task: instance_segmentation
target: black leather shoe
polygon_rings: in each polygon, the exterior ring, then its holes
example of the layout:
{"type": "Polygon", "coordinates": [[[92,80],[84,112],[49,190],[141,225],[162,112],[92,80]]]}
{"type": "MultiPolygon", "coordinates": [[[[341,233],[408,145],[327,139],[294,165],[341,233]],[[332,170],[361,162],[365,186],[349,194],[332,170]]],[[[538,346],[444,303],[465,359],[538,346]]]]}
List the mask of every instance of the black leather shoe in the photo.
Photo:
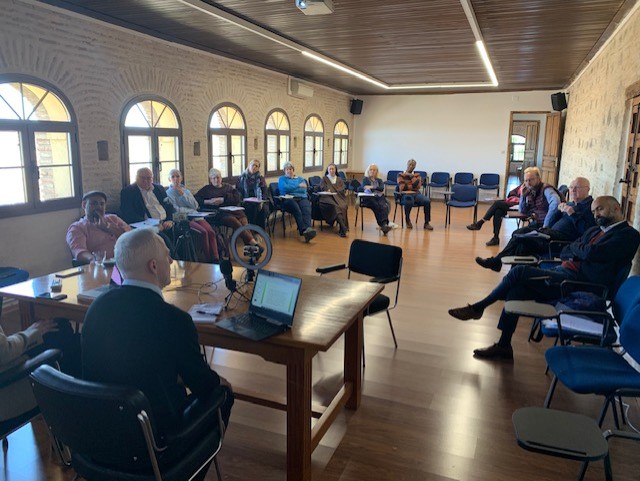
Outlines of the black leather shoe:
{"type": "Polygon", "coordinates": [[[485,245],[488,246],[495,246],[499,245],[499,238],[495,236],[488,241],[487,241],[485,245]]]}
{"type": "Polygon", "coordinates": [[[485,259],[480,257],[476,257],[475,260],[477,264],[484,268],[494,270],[492,271],[498,272],[502,269],[502,264],[501,260],[493,257],[490,257],[485,259]]]}
{"type": "Polygon", "coordinates": [[[385,224],[380,227],[380,228],[384,235],[386,236],[386,235],[392,228],[388,225],[390,224],[385,224]]]}
{"type": "Polygon", "coordinates": [[[476,319],[476,320],[481,318],[483,314],[483,310],[477,311],[472,306],[468,304],[468,305],[463,307],[450,309],[447,313],[453,317],[464,321],[472,319],[476,319]]]}
{"type": "Polygon", "coordinates": [[[480,224],[476,222],[473,223],[468,225],[465,227],[469,230],[476,231],[481,229],[482,224],[480,224]]]}
{"type": "Polygon", "coordinates": [[[487,359],[498,359],[513,360],[513,350],[511,346],[507,347],[500,346],[497,343],[485,348],[474,349],[474,357],[478,358],[487,359]]]}

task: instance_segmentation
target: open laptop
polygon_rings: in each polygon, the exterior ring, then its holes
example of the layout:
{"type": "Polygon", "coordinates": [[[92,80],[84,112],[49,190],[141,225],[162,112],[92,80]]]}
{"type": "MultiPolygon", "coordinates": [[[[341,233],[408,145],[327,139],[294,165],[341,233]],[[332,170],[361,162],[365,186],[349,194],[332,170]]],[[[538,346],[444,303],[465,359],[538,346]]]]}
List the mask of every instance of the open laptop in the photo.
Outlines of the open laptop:
{"type": "Polygon", "coordinates": [[[231,331],[241,336],[257,341],[273,336],[290,328],[293,322],[295,311],[301,288],[302,279],[283,274],[264,270],[259,270],[256,277],[252,296],[248,312],[224,319],[215,324],[219,327],[231,331]]]}
{"type": "Polygon", "coordinates": [[[111,275],[110,283],[90,290],[81,292],[77,296],[78,302],[90,303],[96,298],[100,295],[115,287],[121,286],[123,282],[122,276],[117,266],[114,263],[113,269],[111,275]]]}

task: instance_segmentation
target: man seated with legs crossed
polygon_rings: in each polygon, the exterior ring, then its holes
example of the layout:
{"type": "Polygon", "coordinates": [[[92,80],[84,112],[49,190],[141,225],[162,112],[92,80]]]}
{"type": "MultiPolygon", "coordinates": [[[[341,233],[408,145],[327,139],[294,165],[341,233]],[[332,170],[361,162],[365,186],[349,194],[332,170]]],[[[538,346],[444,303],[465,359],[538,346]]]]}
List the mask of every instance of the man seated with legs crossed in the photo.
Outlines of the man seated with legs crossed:
{"type": "MultiPolygon", "coordinates": [[[[149,229],[136,229],[121,235],[115,245],[116,263],[124,278],[123,286],[108,291],[97,298],[91,305],[86,315],[82,331],[82,352],[83,376],[86,380],[134,387],[141,390],[149,400],[153,414],[163,434],[179,429],[190,408],[200,399],[205,399],[218,389],[226,390],[226,401],[221,410],[224,423],[227,424],[234,398],[229,384],[209,368],[200,349],[196,328],[189,314],[163,300],[162,288],[170,283],[171,259],[167,248],[161,238],[149,229]]],[[[207,429],[212,428],[218,420],[212,420],[199,427],[193,434],[194,443],[207,429]]],[[[187,452],[192,443],[187,442],[180,451],[187,452]]],[[[196,479],[203,480],[207,470],[205,468],[196,479]]]]}
{"type": "Polygon", "coordinates": [[[476,263],[485,268],[500,272],[503,257],[517,255],[521,256],[543,253],[548,246],[548,241],[573,241],[580,237],[588,229],[596,224],[591,210],[592,198],[589,194],[590,184],[587,178],[578,177],[569,184],[569,202],[560,203],[556,212],[551,219],[549,228],[539,226],[538,228],[526,227],[514,231],[511,240],[497,256],[486,258],[476,257],[476,263]],[[535,232],[540,232],[540,236],[531,236],[535,232]]]}
{"type": "MultiPolygon", "coordinates": [[[[550,286],[544,279],[548,279],[554,285],[566,280],[575,280],[603,284],[609,287],[614,283],[620,270],[630,264],[640,244],[640,234],[624,220],[620,205],[614,197],[603,196],[595,199],[592,204],[592,212],[598,225],[588,230],[578,239],[564,248],[560,256],[563,260],[561,265],[552,269],[543,269],[527,266],[515,266],[488,296],[476,303],[447,311],[451,316],[461,320],[480,319],[488,306],[500,300],[531,300],[544,301],[559,298],[559,288],[550,286]]],[[[474,350],[474,356],[480,358],[492,358],[513,359],[511,339],[518,323],[518,315],[508,314],[503,309],[497,326],[503,332],[497,343],[489,347],[474,350]]]]}

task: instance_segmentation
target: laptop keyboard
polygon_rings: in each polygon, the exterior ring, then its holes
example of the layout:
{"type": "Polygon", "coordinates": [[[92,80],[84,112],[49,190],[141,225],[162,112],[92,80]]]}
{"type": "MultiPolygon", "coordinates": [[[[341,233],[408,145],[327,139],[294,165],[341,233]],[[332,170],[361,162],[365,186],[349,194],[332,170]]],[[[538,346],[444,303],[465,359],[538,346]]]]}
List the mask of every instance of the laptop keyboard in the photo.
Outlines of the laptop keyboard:
{"type": "Polygon", "coordinates": [[[252,330],[260,334],[265,334],[273,332],[276,325],[270,323],[264,318],[254,315],[249,312],[238,315],[234,317],[234,324],[237,326],[241,326],[252,330]]]}

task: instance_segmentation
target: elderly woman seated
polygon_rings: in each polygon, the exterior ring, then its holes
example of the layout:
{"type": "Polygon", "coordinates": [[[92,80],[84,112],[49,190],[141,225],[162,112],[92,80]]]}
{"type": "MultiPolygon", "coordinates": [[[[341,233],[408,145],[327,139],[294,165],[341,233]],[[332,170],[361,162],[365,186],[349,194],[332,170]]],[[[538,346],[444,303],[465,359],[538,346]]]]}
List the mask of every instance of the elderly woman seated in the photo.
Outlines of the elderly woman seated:
{"type": "MultiPolygon", "coordinates": [[[[197,212],[199,205],[191,192],[182,183],[182,177],[181,172],[177,169],[170,169],[169,176],[170,185],[167,189],[167,195],[177,213],[190,214],[188,213],[197,212]]],[[[208,222],[202,218],[189,221],[190,227],[201,233],[203,240],[203,249],[206,262],[218,262],[219,258],[216,237],[216,233],[208,222]]]]}
{"type": "Polygon", "coordinates": [[[358,190],[368,195],[360,197],[361,206],[369,208],[373,211],[376,221],[382,232],[386,235],[392,228],[388,218],[390,207],[384,195],[385,186],[384,181],[378,177],[379,170],[376,164],[370,164],[367,169],[361,186],[358,190]]]}
{"type": "MultiPolygon", "coordinates": [[[[249,223],[243,209],[233,210],[220,209],[221,207],[232,206],[238,206],[240,203],[240,194],[232,185],[222,183],[222,174],[218,169],[212,168],[209,172],[209,176],[210,184],[203,187],[194,196],[201,208],[217,208],[216,213],[215,222],[235,230],[249,223]]],[[[246,230],[241,235],[245,245],[257,245],[262,253],[264,249],[261,245],[260,247],[250,231],[246,230]]]]}
{"type": "Polygon", "coordinates": [[[348,207],[346,196],[347,188],[343,181],[337,174],[337,167],[334,163],[328,165],[325,175],[322,179],[319,189],[319,207],[323,218],[329,225],[338,224],[340,237],[346,237],[349,229],[347,213],[348,207]]]}
{"type": "Polygon", "coordinates": [[[282,206],[283,210],[292,214],[295,219],[299,233],[308,242],[316,236],[316,232],[311,226],[311,204],[308,199],[307,188],[307,182],[303,179],[296,176],[294,167],[291,162],[286,162],[283,167],[284,175],[279,177],[278,188],[280,194],[283,198],[282,206]]]}

